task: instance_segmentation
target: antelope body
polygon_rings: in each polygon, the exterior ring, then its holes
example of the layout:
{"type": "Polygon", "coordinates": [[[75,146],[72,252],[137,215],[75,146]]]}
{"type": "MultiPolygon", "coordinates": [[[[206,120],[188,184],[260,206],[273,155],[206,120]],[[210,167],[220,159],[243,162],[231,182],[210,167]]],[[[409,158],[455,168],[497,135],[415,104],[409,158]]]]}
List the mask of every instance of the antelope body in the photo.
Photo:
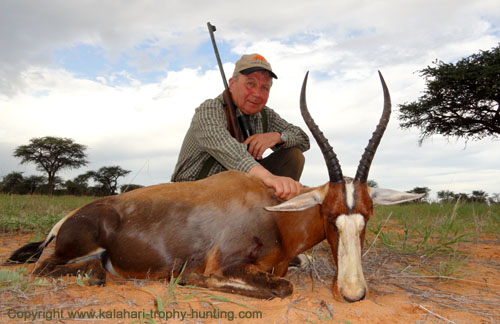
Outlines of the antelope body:
{"type": "Polygon", "coordinates": [[[127,278],[169,278],[173,275],[182,275],[182,283],[259,298],[287,297],[293,293],[293,285],[285,278],[290,260],[327,238],[338,270],[332,287],[335,298],[351,302],[366,298],[367,288],[361,265],[361,257],[366,225],[373,212],[373,203],[392,204],[415,199],[422,196],[383,189],[368,188],[366,181],[371,161],[389,118],[390,110],[389,93],[381,76],[385,99],[383,116],[363,156],[354,179],[344,178],[335,154],[307,111],[305,99],[307,74],[301,92],[301,110],[305,121],[323,152],[331,180],[323,186],[305,189],[297,197],[285,202],[280,201],[260,180],[245,173],[234,171],[227,171],[199,181],[156,185],[139,189],[116,196],[102,198],[76,210],[57,223],[43,242],[29,243],[12,254],[9,260],[13,262],[36,261],[49,243],[56,237],[55,253],[35,267],[35,274],[57,276],[86,272],[91,274],[91,284],[104,284],[107,272],[127,278]]]}

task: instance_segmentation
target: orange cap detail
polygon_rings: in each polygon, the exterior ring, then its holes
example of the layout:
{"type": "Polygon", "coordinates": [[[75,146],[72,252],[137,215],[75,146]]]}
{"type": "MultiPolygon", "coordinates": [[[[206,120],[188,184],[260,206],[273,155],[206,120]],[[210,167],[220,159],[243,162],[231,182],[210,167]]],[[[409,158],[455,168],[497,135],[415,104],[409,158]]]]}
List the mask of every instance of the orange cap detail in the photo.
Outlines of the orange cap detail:
{"type": "Polygon", "coordinates": [[[266,62],[266,60],[263,56],[259,55],[255,55],[255,56],[251,58],[254,60],[259,60],[261,61],[266,62]]]}

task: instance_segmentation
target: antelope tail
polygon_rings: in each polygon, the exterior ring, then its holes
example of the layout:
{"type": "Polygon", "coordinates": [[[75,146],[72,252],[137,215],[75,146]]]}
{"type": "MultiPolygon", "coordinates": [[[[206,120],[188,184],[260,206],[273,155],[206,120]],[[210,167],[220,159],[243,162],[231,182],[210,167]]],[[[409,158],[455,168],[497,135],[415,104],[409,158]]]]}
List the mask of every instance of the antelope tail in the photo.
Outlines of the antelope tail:
{"type": "Polygon", "coordinates": [[[70,213],[66,216],[60,220],[54,225],[44,241],[34,242],[29,243],[23,246],[17,250],[7,259],[6,264],[33,263],[38,261],[43,251],[57,235],[60,228],[64,222],[78,210],[78,209],[70,213]]]}

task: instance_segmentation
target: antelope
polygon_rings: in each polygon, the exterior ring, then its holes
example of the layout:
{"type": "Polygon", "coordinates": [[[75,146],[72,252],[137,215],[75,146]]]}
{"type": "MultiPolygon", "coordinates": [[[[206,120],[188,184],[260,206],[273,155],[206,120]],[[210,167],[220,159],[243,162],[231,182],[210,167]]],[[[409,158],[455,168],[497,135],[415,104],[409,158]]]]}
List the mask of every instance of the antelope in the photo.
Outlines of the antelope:
{"type": "Polygon", "coordinates": [[[285,298],[293,293],[293,284],[285,278],[291,259],[326,239],[330,245],[337,270],[332,287],[333,296],[340,301],[354,302],[364,299],[368,291],[361,264],[361,256],[367,223],[374,210],[374,204],[392,204],[418,199],[421,195],[368,187],[367,178],[373,157],[387,125],[391,111],[390,95],[384,80],[379,71],[384,95],[384,106],[381,119],[366,148],[354,178],[344,177],[337,156],[309,113],[306,102],[307,72],[302,86],[300,100],[301,113],[323,154],[329,172],[329,181],[321,186],[303,189],[299,195],[289,201],[282,201],[258,179],[242,172],[226,171],[202,180],[192,182],[159,184],[96,200],[72,212],[55,224],[44,241],[27,244],[13,253],[8,262],[33,262],[38,260],[46,246],[56,237],[55,249],[52,255],[37,264],[33,274],[50,276],[74,275],[87,272],[90,276],[90,284],[105,285],[106,272],[126,278],[169,278],[180,275],[182,283],[219,291],[266,299],[277,297],[285,298]]]}

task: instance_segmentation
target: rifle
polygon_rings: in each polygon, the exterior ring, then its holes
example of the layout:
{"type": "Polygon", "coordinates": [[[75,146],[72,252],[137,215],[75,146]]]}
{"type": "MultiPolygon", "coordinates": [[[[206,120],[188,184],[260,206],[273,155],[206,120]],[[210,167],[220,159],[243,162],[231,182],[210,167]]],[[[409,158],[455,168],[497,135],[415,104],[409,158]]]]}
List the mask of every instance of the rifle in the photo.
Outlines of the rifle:
{"type": "Polygon", "coordinates": [[[207,25],[211,39],[217,61],[224,85],[225,89],[223,93],[223,97],[225,104],[224,108],[226,116],[227,128],[231,135],[241,143],[248,137],[252,135],[248,124],[248,120],[244,116],[236,117],[236,107],[235,107],[230,94],[228,85],[218,50],[215,40],[214,33],[216,31],[216,27],[208,22],[207,21],[207,25]]]}

